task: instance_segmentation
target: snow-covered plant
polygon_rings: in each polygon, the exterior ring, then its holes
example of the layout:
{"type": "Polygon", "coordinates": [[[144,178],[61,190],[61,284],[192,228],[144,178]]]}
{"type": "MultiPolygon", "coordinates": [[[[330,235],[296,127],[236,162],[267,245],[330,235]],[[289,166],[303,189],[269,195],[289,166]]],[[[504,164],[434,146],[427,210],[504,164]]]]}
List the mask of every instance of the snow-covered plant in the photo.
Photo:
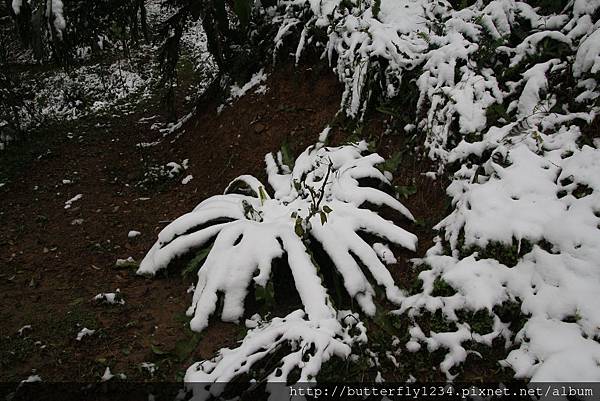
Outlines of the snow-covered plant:
{"type": "Polygon", "coordinates": [[[272,395],[269,399],[288,399],[289,394],[281,394],[280,391],[290,391],[280,383],[288,383],[293,370],[298,370],[297,381],[301,383],[314,382],[323,364],[333,357],[346,358],[350,355],[352,345],[367,342],[366,327],[358,318],[358,314],[340,310],[336,316],[318,321],[310,320],[302,310],[297,310],[282,318],[275,318],[267,323],[259,319],[251,321],[256,327],[249,331],[239,347],[232,349],[222,349],[216,357],[210,360],[195,363],[188,368],[184,380],[194,394],[193,401],[204,400],[222,393],[226,388],[227,384],[240,375],[247,374],[251,376],[256,373],[252,370],[258,362],[281,351],[285,353],[283,358],[275,360],[275,366],[267,366],[265,377],[268,382],[266,390],[272,395]]]}
{"type": "MultiPolygon", "coordinates": [[[[597,55],[599,51],[597,22],[592,19],[597,7],[596,2],[583,0],[570,2],[562,14],[541,15],[541,10],[522,1],[502,0],[475,3],[458,11],[453,8],[451,2],[434,0],[382,0],[378,2],[345,2],[343,7],[338,0],[311,1],[307,4],[290,0],[280,0],[280,8],[285,8],[273,17],[272,22],[280,28],[275,38],[274,49],[279,48],[285,38],[298,31],[296,58],[310,45],[323,51],[345,88],[341,107],[349,116],[362,118],[373,93],[380,93],[383,101],[405,96],[401,89],[407,80],[418,87],[417,114],[410,117],[417,129],[425,134],[425,144],[431,158],[444,163],[448,161],[448,152],[464,137],[478,137],[487,127],[493,114],[489,109],[494,106],[502,118],[514,118],[526,125],[538,109],[549,110],[554,105],[544,103],[534,94],[543,84],[539,74],[550,73],[566,66],[558,64],[558,57],[572,52],[580,42],[572,68],[576,78],[587,72],[596,73],[600,70],[597,55]],[[512,103],[522,90],[523,96],[519,109],[512,103]],[[525,38],[516,38],[522,30],[531,30],[525,38]],[[313,16],[305,24],[307,8],[313,16]]],[[[590,93],[580,100],[589,100],[590,93]]]]}
{"type": "Polygon", "coordinates": [[[223,298],[222,321],[237,321],[243,316],[245,299],[251,285],[265,287],[272,273],[272,262],[280,257],[287,261],[297,290],[308,318],[315,321],[334,317],[335,313],[319,273],[318,261],[311,256],[311,244],[318,242],[331,260],[347,292],[367,315],[375,314],[374,290],[365,273],[371,275],[378,286],[382,286],[389,301],[400,303],[404,293],[395,285],[390,273],[373,248],[358,234],[365,232],[412,250],[416,247],[417,237],[383,217],[367,206],[388,206],[412,221],[412,214],[394,196],[366,184],[374,182],[389,185],[389,180],[376,166],[385,160],[374,153],[365,155],[368,145],[364,142],[337,147],[310,146],[298,157],[292,171],[282,163],[281,154],[276,157],[270,154],[266,157],[268,180],[275,194],[271,197],[264,186],[253,176],[240,176],[227,187],[224,195],[214,196],[200,203],[193,211],[178,218],[162,230],[157,241],[140,264],[138,274],[152,274],[168,266],[173,260],[212,244],[210,251],[198,273],[198,282],[188,314],[193,316],[190,327],[199,332],[207,326],[209,318],[215,311],[220,293],[223,298]]]}

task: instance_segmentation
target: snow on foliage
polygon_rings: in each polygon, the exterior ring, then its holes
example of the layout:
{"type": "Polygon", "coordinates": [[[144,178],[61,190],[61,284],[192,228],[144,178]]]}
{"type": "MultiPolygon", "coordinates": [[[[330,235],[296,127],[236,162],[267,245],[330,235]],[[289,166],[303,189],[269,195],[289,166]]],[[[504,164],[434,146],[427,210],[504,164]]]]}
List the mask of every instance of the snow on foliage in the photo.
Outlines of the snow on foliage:
{"type": "Polygon", "coordinates": [[[22,4],[22,0],[12,0],[11,6],[15,15],[19,15],[21,10],[22,4]]]}
{"type": "Polygon", "coordinates": [[[76,339],[77,341],[81,341],[85,336],[89,336],[93,335],[96,331],[96,330],[89,329],[85,327],[78,332],[76,339]]]}
{"type": "Polygon", "coordinates": [[[414,353],[425,343],[429,352],[443,347],[449,352],[440,367],[450,380],[456,376],[452,370],[466,359],[468,341],[490,345],[497,337],[516,347],[501,363],[514,369],[515,377],[536,380],[600,380],[600,306],[597,295],[600,291],[600,225],[599,141],[583,134],[581,128],[596,118],[599,108],[600,37],[599,2],[588,0],[566,2],[563,10],[556,15],[518,0],[477,1],[459,11],[443,0],[386,0],[354,3],[335,0],[312,0],[307,7],[303,2],[281,0],[271,21],[280,27],[274,46],[280,49],[293,33],[297,33],[297,59],[308,45],[322,50],[345,87],[342,108],[350,116],[361,118],[374,93],[380,93],[383,101],[406,95],[402,88],[416,86],[416,112],[412,117],[416,135],[423,137],[430,158],[439,161],[439,174],[452,164],[453,178],[448,190],[455,210],[435,227],[441,232],[436,244],[421,261],[422,292],[403,299],[397,313],[414,317],[425,311],[442,311],[446,319],[457,322],[457,331],[442,333],[424,333],[415,322],[410,331],[411,339],[405,346],[414,353]],[[462,322],[457,312],[461,310],[487,311],[494,321],[491,333],[479,333],[467,322],[462,322]],[[508,321],[502,321],[498,308],[515,303],[526,322],[517,332],[511,332],[508,321]],[[454,289],[455,295],[438,296],[433,289],[442,281],[454,289]],[[321,31],[327,35],[309,35],[321,31]]]}
{"type": "Polygon", "coordinates": [[[300,381],[313,381],[322,364],[333,356],[347,358],[353,343],[366,341],[366,330],[355,313],[336,311],[319,273],[320,266],[312,255],[311,248],[315,242],[319,243],[333,263],[347,292],[367,315],[375,314],[374,289],[361,267],[366,268],[378,286],[384,287],[387,298],[399,306],[405,295],[395,284],[390,273],[380,259],[390,262],[395,258],[387,245],[380,243],[369,245],[358,233],[363,232],[372,234],[383,240],[415,251],[417,238],[413,235],[365,206],[388,206],[412,221],[412,215],[397,199],[382,190],[365,184],[366,180],[374,180],[384,186],[391,183],[376,166],[384,161],[378,154],[367,154],[367,143],[363,142],[339,147],[310,146],[297,159],[292,169],[282,163],[282,153],[266,155],[268,179],[275,196],[269,196],[264,185],[252,176],[240,176],[230,184],[223,195],[214,196],[202,202],[191,212],[178,218],[160,232],[158,240],[140,264],[138,274],[153,274],[166,267],[177,258],[210,246],[206,259],[199,271],[192,304],[187,313],[192,317],[191,328],[199,332],[207,326],[209,317],[215,312],[220,293],[223,299],[221,320],[238,322],[244,313],[244,301],[251,285],[265,287],[273,273],[273,261],[280,258],[286,261],[305,310],[296,310],[285,317],[263,322],[256,316],[247,321],[252,328],[239,347],[233,350],[223,349],[215,359],[194,364],[187,371],[185,382],[222,383],[205,387],[193,387],[196,399],[205,399],[210,394],[216,395],[224,390],[224,383],[252,368],[254,364],[287,344],[292,350],[281,359],[283,365],[269,373],[269,381],[286,381],[289,373],[296,368],[300,369],[300,381]]]}
{"type": "Polygon", "coordinates": [[[63,32],[66,27],[66,22],[63,13],[63,2],[60,0],[46,0],[46,16],[53,26],[58,39],[62,41],[63,32]]]}
{"type": "Polygon", "coordinates": [[[99,303],[112,304],[118,304],[122,305],[126,303],[122,296],[119,289],[118,289],[113,293],[100,293],[95,296],[94,296],[92,300],[99,303]]]}
{"type": "Polygon", "coordinates": [[[361,185],[361,180],[372,179],[389,186],[389,180],[375,166],[383,162],[383,158],[376,154],[363,155],[368,149],[365,141],[356,144],[333,148],[311,146],[298,157],[292,170],[281,162],[281,154],[266,156],[268,178],[275,195],[271,199],[262,183],[252,176],[240,176],[230,184],[223,195],[214,196],[202,202],[191,212],[178,218],[161,231],[157,241],[140,264],[138,274],[153,274],[166,267],[175,259],[212,244],[206,260],[198,273],[198,282],[188,314],[193,316],[190,327],[201,332],[208,324],[208,319],[215,311],[219,293],[223,294],[222,321],[238,321],[242,316],[249,285],[266,286],[272,272],[272,261],[283,258],[289,266],[299,295],[309,320],[329,319],[335,316],[329,297],[318,273],[319,267],[311,256],[310,245],[313,240],[320,243],[342,278],[345,289],[367,315],[375,314],[374,290],[361,268],[362,263],[379,286],[383,286],[388,300],[399,304],[404,297],[375,251],[358,233],[366,232],[414,251],[417,239],[414,235],[366,208],[367,204],[390,207],[410,219],[414,219],[409,211],[394,197],[377,188],[361,185]]]}
{"type": "MultiPolygon", "coordinates": [[[[352,345],[366,342],[366,328],[358,319],[358,315],[345,311],[340,311],[337,315],[316,321],[308,318],[303,310],[297,310],[282,318],[274,318],[268,322],[260,322],[257,327],[249,331],[239,347],[232,349],[222,349],[216,357],[208,361],[197,362],[188,368],[184,381],[190,384],[194,394],[193,401],[199,401],[220,395],[230,381],[241,374],[250,373],[255,364],[287,345],[291,345],[291,351],[283,357],[280,364],[269,372],[266,379],[270,383],[287,383],[288,375],[295,369],[300,369],[298,382],[305,383],[313,382],[322,365],[334,356],[345,359],[350,355],[352,345]]],[[[267,392],[271,393],[270,399],[287,399],[290,394],[279,394],[278,391],[289,391],[281,386],[267,384],[267,392]]]]}
{"type": "Polygon", "coordinates": [[[21,91],[27,95],[23,106],[19,110],[20,129],[24,130],[41,126],[49,120],[75,120],[96,112],[107,111],[134,93],[139,94],[141,99],[145,97],[144,91],[150,91],[150,82],[151,76],[145,76],[131,64],[124,62],[117,62],[108,66],[96,65],[79,67],[67,72],[63,71],[32,74],[26,73],[21,76],[22,83],[21,91]]]}
{"type": "MultiPolygon", "coordinates": [[[[499,84],[496,70],[522,66],[544,46],[554,45],[577,51],[573,71],[577,77],[584,71],[594,73],[600,68],[600,48],[597,43],[599,23],[594,24],[590,17],[599,6],[593,1],[578,1],[563,15],[541,15],[532,7],[524,2],[510,0],[478,1],[472,6],[455,11],[447,1],[415,0],[382,0],[379,12],[374,16],[374,8],[337,0],[313,1],[310,8],[314,16],[305,23],[313,31],[326,27],[328,37],[326,43],[320,43],[317,38],[306,38],[303,30],[296,54],[301,55],[303,47],[312,42],[314,46],[325,48],[322,56],[327,56],[339,78],[346,85],[341,107],[351,116],[361,117],[370,98],[373,87],[380,84],[384,98],[398,97],[402,80],[413,80],[417,85],[420,93],[418,103],[420,117],[415,123],[426,135],[426,142],[432,158],[446,162],[453,121],[459,119],[458,133],[465,134],[480,132],[487,128],[486,108],[495,104],[501,104],[532,78],[540,78],[540,67],[523,76],[521,80],[499,84]],[[512,26],[532,25],[532,33],[511,48],[512,26]],[[497,54],[499,65],[487,65],[487,53],[497,54]]],[[[285,38],[292,33],[292,28],[307,19],[303,3],[291,0],[282,0],[272,22],[279,25],[279,33],[275,38],[275,48],[281,47],[285,38]]],[[[526,97],[521,104],[522,110],[532,111],[537,105],[536,98],[526,97]]]]}

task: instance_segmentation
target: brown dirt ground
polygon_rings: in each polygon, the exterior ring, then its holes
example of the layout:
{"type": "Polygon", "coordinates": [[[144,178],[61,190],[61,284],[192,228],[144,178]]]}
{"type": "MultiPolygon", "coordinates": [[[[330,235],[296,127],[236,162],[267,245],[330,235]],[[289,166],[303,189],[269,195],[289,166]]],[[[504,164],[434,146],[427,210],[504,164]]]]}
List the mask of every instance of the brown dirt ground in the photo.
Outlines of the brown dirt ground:
{"type": "MultiPolygon", "coordinates": [[[[108,365],[114,373],[125,373],[130,380],[178,380],[191,362],[211,357],[219,348],[233,345],[243,334],[239,326],[214,321],[200,336],[190,333],[184,313],[192,296],[185,293],[193,280],[172,271],[165,277],[147,278],[136,276],[133,268],[117,270],[114,266],[116,259],[132,256],[138,262],[154,242],[158,231],[168,222],[193,208],[202,199],[221,192],[232,179],[241,174],[252,174],[264,180],[264,154],[278,149],[286,138],[295,155],[314,142],[324,126],[336,122],[342,88],[333,75],[320,67],[280,66],[268,79],[267,95],[248,94],[217,114],[218,101],[210,100],[200,105],[198,113],[177,132],[164,138],[150,127],[154,120],[138,124],[139,118],[161,115],[157,100],[128,114],[90,118],[77,123],[64,123],[37,144],[17,144],[10,152],[25,155],[15,166],[0,160],[11,180],[0,190],[2,201],[0,208],[0,334],[0,381],[19,381],[36,371],[47,381],[97,381],[108,365]],[[189,159],[189,169],[176,179],[165,179],[139,186],[149,165],[158,165],[189,159]],[[122,305],[100,305],[92,303],[91,298],[101,292],[114,292],[119,287],[126,303],[122,305]],[[145,361],[157,363],[159,370],[154,377],[138,367],[145,361]],[[76,341],[76,334],[84,326],[98,331],[95,335],[76,341]],[[65,210],[65,201],[80,193],[84,197],[65,210]],[[135,144],[162,140],[158,146],[141,149],[135,144]],[[143,235],[134,239],[127,239],[128,230],[139,230],[143,235]],[[184,186],[179,182],[186,174],[193,174],[193,180],[184,186]],[[25,325],[33,326],[20,335],[16,332],[25,325]],[[83,225],[72,225],[73,219],[83,219],[83,225]],[[63,185],[62,179],[71,179],[73,184],[63,185]]],[[[417,192],[403,201],[418,219],[418,224],[401,223],[420,238],[417,253],[397,249],[400,263],[391,269],[402,287],[408,288],[416,275],[410,271],[408,259],[422,255],[431,246],[434,233],[431,228],[446,213],[445,182],[424,177],[422,173],[433,169],[430,163],[408,152],[394,181],[395,185],[415,185],[417,192]]],[[[383,115],[376,115],[366,123],[363,133],[376,141],[378,151],[386,157],[407,145],[401,135],[381,135],[386,125],[383,115]]],[[[348,133],[343,124],[337,124],[332,136],[334,144],[343,142],[348,133]]],[[[186,108],[180,101],[179,110],[186,108]]]]}
{"type": "MultiPolygon", "coordinates": [[[[322,128],[333,119],[339,105],[340,88],[334,76],[315,73],[308,68],[288,67],[270,75],[267,95],[247,95],[217,115],[218,101],[201,104],[199,113],[177,133],[162,139],[161,145],[141,150],[135,144],[157,140],[161,135],[149,129],[152,121],[140,125],[137,120],[160,113],[156,102],[129,115],[88,119],[84,122],[60,125],[34,153],[31,161],[20,164],[8,183],[1,189],[0,223],[4,229],[0,233],[0,340],[0,381],[22,380],[34,371],[48,381],[95,381],[101,376],[106,366],[135,380],[149,380],[150,376],[140,371],[139,364],[145,361],[159,362],[159,379],[174,380],[194,359],[211,357],[217,349],[235,342],[241,332],[235,325],[215,322],[201,337],[198,347],[181,360],[160,353],[173,350],[191,337],[184,314],[192,296],[185,293],[191,282],[171,273],[167,278],[146,279],[135,275],[133,269],[114,269],[116,259],[132,256],[138,262],[155,240],[157,232],[169,221],[188,211],[204,198],[222,192],[229,181],[241,174],[263,175],[265,154],[280,147],[286,135],[297,152],[315,141],[322,128]],[[143,188],[136,185],[143,177],[147,164],[157,165],[187,159],[194,179],[185,186],[180,184],[181,178],[162,181],[143,188]],[[118,287],[123,295],[125,305],[97,305],[90,301],[100,292],[114,292],[118,287]],[[76,342],[76,334],[84,326],[98,331],[95,335],[76,342]],[[68,209],[64,209],[65,202],[78,194],[84,195],[68,209]],[[128,230],[139,230],[143,235],[132,240],[127,237],[128,230]],[[33,326],[21,336],[16,332],[25,325],[33,326]],[[83,225],[71,224],[76,219],[83,219],[83,225]],[[62,179],[71,179],[73,184],[63,185],[62,179]],[[71,140],[66,137],[69,131],[75,134],[71,140]]],[[[26,144],[17,144],[9,151],[26,153],[26,144]]],[[[12,168],[0,163],[7,172],[12,168]]]]}

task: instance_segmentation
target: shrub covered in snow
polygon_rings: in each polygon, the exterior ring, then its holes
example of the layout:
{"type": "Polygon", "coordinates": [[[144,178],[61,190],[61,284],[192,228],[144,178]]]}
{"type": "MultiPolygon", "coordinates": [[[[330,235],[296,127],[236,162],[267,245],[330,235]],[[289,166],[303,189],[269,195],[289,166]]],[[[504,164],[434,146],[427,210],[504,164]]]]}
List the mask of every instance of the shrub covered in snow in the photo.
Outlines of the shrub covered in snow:
{"type": "MultiPolygon", "coordinates": [[[[395,284],[385,264],[394,258],[390,249],[382,243],[369,244],[359,233],[364,232],[374,235],[384,242],[397,244],[411,250],[415,249],[417,237],[367,207],[388,206],[412,221],[412,215],[400,202],[373,182],[386,186],[391,182],[376,166],[384,161],[378,154],[368,154],[366,141],[355,144],[338,147],[311,146],[300,155],[291,169],[283,163],[281,153],[266,156],[268,178],[273,196],[269,195],[265,186],[252,176],[240,176],[230,184],[223,195],[214,196],[202,202],[191,212],[175,220],[159,234],[159,239],[140,264],[139,274],[154,273],[167,266],[177,258],[210,246],[205,260],[199,271],[192,304],[188,311],[192,329],[199,331],[205,329],[221,295],[223,303],[220,319],[237,322],[244,314],[244,302],[251,286],[265,287],[277,269],[289,267],[304,310],[296,310],[287,316],[251,325],[252,329],[238,348],[222,350],[214,360],[194,364],[187,372],[186,381],[225,382],[250,370],[256,362],[284,347],[289,347],[281,360],[283,364],[269,373],[268,380],[285,382],[293,369],[300,368],[300,381],[313,380],[322,364],[334,356],[345,358],[349,355],[352,344],[366,341],[365,329],[356,314],[337,311],[322,279],[324,266],[320,266],[312,251],[317,242],[331,261],[347,293],[367,316],[375,313],[374,284],[382,287],[388,300],[399,306],[405,295],[395,284]],[[286,263],[274,265],[276,259],[282,259],[286,263]],[[367,279],[367,273],[376,282],[372,283],[367,279]]],[[[223,385],[193,390],[198,394],[218,393],[224,389],[223,385]]]]}
{"type": "Polygon", "coordinates": [[[252,176],[241,176],[230,184],[223,195],[214,196],[202,202],[191,212],[177,219],[162,230],[156,243],[142,261],[138,273],[153,273],[168,266],[174,259],[211,245],[210,251],[198,274],[198,282],[188,314],[194,316],[191,322],[192,329],[200,331],[207,326],[209,317],[215,310],[219,292],[224,297],[221,318],[226,321],[237,321],[242,317],[244,301],[250,285],[265,287],[272,273],[272,264],[275,259],[284,258],[291,271],[295,285],[308,317],[312,320],[332,317],[333,311],[329,297],[320,277],[318,263],[311,256],[311,243],[318,242],[333,262],[347,292],[359,305],[364,312],[370,315],[376,313],[373,301],[374,290],[361,269],[362,264],[378,285],[383,286],[388,300],[398,303],[403,299],[403,295],[374,249],[358,233],[366,232],[414,251],[417,237],[365,207],[369,204],[390,207],[411,220],[413,215],[396,199],[380,189],[360,184],[368,178],[384,185],[390,182],[375,166],[384,160],[377,154],[362,155],[368,149],[365,141],[357,144],[333,148],[312,146],[299,156],[292,171],[281,162],[281,156],[266,155],[267,170],[274,197],[269,196],[264,185],[252,176]]]}

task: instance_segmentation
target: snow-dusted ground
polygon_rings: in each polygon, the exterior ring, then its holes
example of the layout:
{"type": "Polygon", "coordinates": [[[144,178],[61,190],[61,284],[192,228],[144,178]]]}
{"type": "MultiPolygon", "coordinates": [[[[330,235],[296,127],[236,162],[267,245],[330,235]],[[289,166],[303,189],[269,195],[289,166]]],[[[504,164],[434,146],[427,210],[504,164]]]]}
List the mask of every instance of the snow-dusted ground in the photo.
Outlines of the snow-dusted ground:
{"type": "MultiPolygon", "coordinates": [[[[436,226],[440,235],[425,257],[414,262],[423,285],[420,292],[410,296],[391,283],[382,262],[394,258],[383,244],[367,249],[352,239],[360,213],[351,207],[363,199],[348,166],[329,178],[321,165],[318,178],[332,181],[326,204],[333,210],[324,222],[318,213],[304,221],[310,210],[306,203],[293,214],[300,195],[293,172],[274,172],[278,159],[267,156],[269,182],[276,192],[273,200],[264,195],[258,182],[249,176],[242,179],[255,196],[227,194],[209,199],[165,229],[140,266],[140,272],[154,272],[175,257],[217,235],[194,292],[192,328],[199,330],[205,328],[219,290],[226,294],[222,318],[235,321],[241,317],[244,292],[258,265],[260,273],[254,280],[263,286],[268,279],[271,260],[287,251],[291,268],[302,268],[306,275],[294,278],[306,310],[255,325],[239,348],[222,350],[214,360],[195,364],[188,371],[187,380],[225,380],[250,368],[254,362],[273,351],[278,339],[298,345],[313,343],[317,350],[302,371],[314,379],[314,370],[333,355],[348,357],[349,348],[357,339],[343,336],[343,324],[325,300],[328,294],[313,273],[314,267],[306,258],[303,243],[295,239],[308,231],[322,242],[343,277],[346,290],[356,298],[366,316],[373,313],[368,280],[354,266],[349,249],[369,267],[390,300],[399,306],[395,313],[411,319],[410,341],[400,345],[410,352],[446,350],[446,356],[439,368],[452,381],[473,343],[491,346],[495,338],[514,348],[500,364],[512,368],[515,377],[536,380],[600,381],[600,154],[598,141],[582,135],[582,129],[596,117],[599,107],[600,38],[599,3],[593,0],[573,0],[559,14],[546,14],[524,2],[511,0],[476,1],[472,6],[456,11],[444,0],[382,0],[378,14],[366,1],[357,6],[337,0],[283,1],[266,12],[279,30],[273,48],[281,48],[284,40],[297,42],[296,58],[301,57],[305,46],[320,47],[345,87],[341,108],[350,116],[361,119],[371,99],[377,84],[385,101],[399,98],[407,84],[416,88],[415,112],[405,130],[422,138],[428,156],[439,164],[436,174],[452,174],[447,193],[452,199],[453,211],[436,226]],[[441,311],[445,319],[456,323],[457,330],[439,333],[423,330],[414,318],[426,312],[441,311]],[[486,311],[493,320],[492,331],[479,333],[457,311],[486,311]],[[510,321],[503,321],[496,308],[514,302],[527,322],[516,332],[511,331],[510,321]],[[187,230],[222,215],[232,220],[194,232],[187,230]],[[435,283],[447,283],[455,294],[438,296],[434,291],[435,283]],[[327,33],[325,42],[319,42],[314,30],[327,33]],[[339,221],[335,214],[347,212],[339,221]]],[[[302,363],[295,351],[284,359],[284,371],[269,378],[284,381],[290,369],[302,363]]],[[[372,227],[373,231],[393,241],[387,234],[397,230],[383,223],[372,227]]],[[[350,159],[357,174],[373,174],[370,166],[358,165],[350,159]]],[[[399,243],[411,249],[413,241],[406,232],[399,243]]],[[[361,331],[361,341],[367,341],[368,333],[361,331]]]]}
{"type": "MultiPolygon", "coordinates": [[[[44,126],[50,122],[76,120],[100,112],[112,112],[126,114],[133,112],[132,107],[140,102],[149,98],[156,92],[157,76],[157,52],[159,47],[153,44],[142,42],[140,46],[130,48],[130,57],[123,57],[121,42],[112,43],[106,36],[101,37],[105,47],[103,59],[115,60],[109,63],[104,62],[92,63],[92,54],[90,48],[82,48],[77,50],[79,65],[71,66],[67,69],[55,68],[40,72],[35,70],[18,73],[18,87],[13,88],[24,101],[17,112],[19,129],[22,133],[44,126]]],[[[215,77],[218,70],[214,61],[207,48],[206,38],[200,21],[191,22],[182,39],[183,59],[194,62],[193,71],[196,77],[190,97],[201,95],[215,77]]],[[[170,12],[159,0],[146,1],[148,23],[152,27],[158,27],[170,12]]],[[[6,134],[3,128],[9,125],[8,121],[15,120],[14,115],[6,116],[0,115],[0,151],[14,139],[13,126],[6,134]]],[[[169,133],[178,128],[181,124],[168,123],[164,130],[169,133]]],[[[24,64],[35,64],[33,59],[22,59],[24,64]]]]}

